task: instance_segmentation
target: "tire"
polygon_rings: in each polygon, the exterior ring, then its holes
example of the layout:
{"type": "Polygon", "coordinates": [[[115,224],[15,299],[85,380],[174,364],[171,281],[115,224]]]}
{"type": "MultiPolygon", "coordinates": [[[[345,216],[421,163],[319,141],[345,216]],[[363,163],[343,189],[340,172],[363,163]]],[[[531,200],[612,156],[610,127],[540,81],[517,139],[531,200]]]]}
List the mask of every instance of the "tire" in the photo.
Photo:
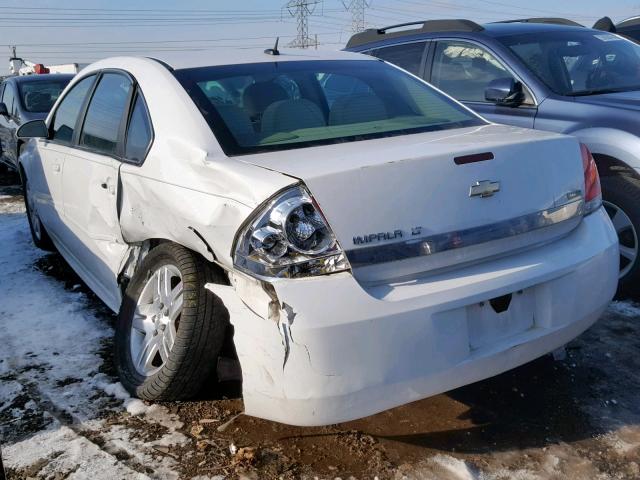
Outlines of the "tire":
{"type": "Polygon", "coordinates": [[[177,244],[165,243],[153,249],[145,258],[129,283],[117,320],[115,336],[115,361],[122,385],[133,395],[144,400],[157,401],[185,400],[196,396],[206,381],[218,381],[215,376],[218,358],[223,347],[226,331],[229,326],[228,313],[221,300],[203,287],[209,282],[228,284],[226,277],[195,253],[177,244]],[[164,272],[165,293],[157,299],[156,281],[163,276],[158,272],[164,272]],[[182,306],[178,313],[179,297],[176,293],[182,281],[182,306]]]}
{"type": "Polygon", "coordinates": [[[0,480],[6,480],[5,471],[2,458],[2,453],[0,448],[0,480]]]}
{"type": "Polygon", "coordinates": [[[29,188],[29,183],[24,171],[21,171],[22,183],[26,212],[32,238],[34,245],[39,248],[46,251],[55,251],[55,247],[49,235],[41,221],[37,211],[35,202],[32,193],[29,188]]]}
{"type": "Polygon", "coordinates": [[[640,218],[640,180],[627,176],[618,175],[601,178],[604,206],[612,221],[617,232],[621,248],[620,263],[620,281],[618,289],[619,294],[632,294],[640,291],[640,250],[639,246],[640,218]]]}

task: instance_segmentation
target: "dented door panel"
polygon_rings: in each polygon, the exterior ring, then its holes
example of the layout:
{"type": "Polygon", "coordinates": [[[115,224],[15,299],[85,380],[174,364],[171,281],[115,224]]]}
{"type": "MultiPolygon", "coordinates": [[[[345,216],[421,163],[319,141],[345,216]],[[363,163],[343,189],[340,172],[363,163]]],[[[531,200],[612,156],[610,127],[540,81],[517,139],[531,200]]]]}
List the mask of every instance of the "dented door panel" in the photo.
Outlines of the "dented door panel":
{"type": "Polygon", "coordinates": [[[111,157],[90,152],[77,150],[66,155],[63,182],[64,213],[67,227],[64,242],[69,250],[72,251],[77,260],[92,277],[92,281],[100,283],[101,298],[107,296],[105,303],[119,307],[121,294],[118,282],[118,274],[129,247],[124,241],[120,228],[118,210],[119,168],[122,163],[111,157]]]}

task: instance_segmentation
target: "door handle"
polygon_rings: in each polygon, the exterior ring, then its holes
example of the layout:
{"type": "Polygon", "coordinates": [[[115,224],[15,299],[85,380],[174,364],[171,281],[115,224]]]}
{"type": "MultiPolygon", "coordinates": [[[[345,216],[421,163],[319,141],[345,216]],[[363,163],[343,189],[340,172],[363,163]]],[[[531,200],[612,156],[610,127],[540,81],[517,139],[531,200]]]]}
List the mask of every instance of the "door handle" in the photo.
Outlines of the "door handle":
{"type": "Polygon", "coordinates": [[[54,172],[59,173],[61,170],[61,168],[59,164],[54,164],[53,167],[54,172]]]}
{"type": "Polygon", "coordinates": [[[111,195],[115,195],[115,187],[111,185],[109,185],[108,181],[106,181],[100,184],[100,185],[102,189],[108,190],[108,191],[111,195]]]}

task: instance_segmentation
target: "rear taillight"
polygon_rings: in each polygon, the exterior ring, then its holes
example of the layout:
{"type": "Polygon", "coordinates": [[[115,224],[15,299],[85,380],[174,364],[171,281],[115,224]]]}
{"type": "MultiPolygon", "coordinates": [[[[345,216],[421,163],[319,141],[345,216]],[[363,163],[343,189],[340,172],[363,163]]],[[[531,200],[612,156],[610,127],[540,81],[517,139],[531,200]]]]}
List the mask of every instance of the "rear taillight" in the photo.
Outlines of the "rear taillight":
{"type": "Polygon", "coordinates": [[[585,185],[585,215],[593,212],[599,209],[602,204],[602,197],[601,188],[598,170],[594,158],[586,145],[581,144],[581,148],[585,185]]]}
{"type": "Polygon", "coordinates": [[[349,263],[320,208],[304,185],[298,185],[280,193],[265,206],[257,211],[252,221],[242,229],[236,243],[234,265],[247,273],[262,277],[294,278],[327,274],[350,270],[349,263]]]}

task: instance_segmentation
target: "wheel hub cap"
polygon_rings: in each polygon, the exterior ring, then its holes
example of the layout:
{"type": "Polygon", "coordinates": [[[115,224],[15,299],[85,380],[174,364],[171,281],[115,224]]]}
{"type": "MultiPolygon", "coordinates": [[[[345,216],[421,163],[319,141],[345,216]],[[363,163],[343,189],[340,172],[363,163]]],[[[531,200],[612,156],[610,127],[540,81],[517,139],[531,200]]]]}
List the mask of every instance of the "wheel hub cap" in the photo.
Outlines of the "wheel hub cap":
{"type": "Polygon", "coordinates": [[[176,340],[176,336],[182,310],[183,292],[182,278],[179,269],[173,265],[164,265],[155,271],[149,278],[143,288],[137,302],[131,326],[130,345],[132,361],[138,373],[145,376],[150,376],[158,372],[166,363],[176,340]]]}

